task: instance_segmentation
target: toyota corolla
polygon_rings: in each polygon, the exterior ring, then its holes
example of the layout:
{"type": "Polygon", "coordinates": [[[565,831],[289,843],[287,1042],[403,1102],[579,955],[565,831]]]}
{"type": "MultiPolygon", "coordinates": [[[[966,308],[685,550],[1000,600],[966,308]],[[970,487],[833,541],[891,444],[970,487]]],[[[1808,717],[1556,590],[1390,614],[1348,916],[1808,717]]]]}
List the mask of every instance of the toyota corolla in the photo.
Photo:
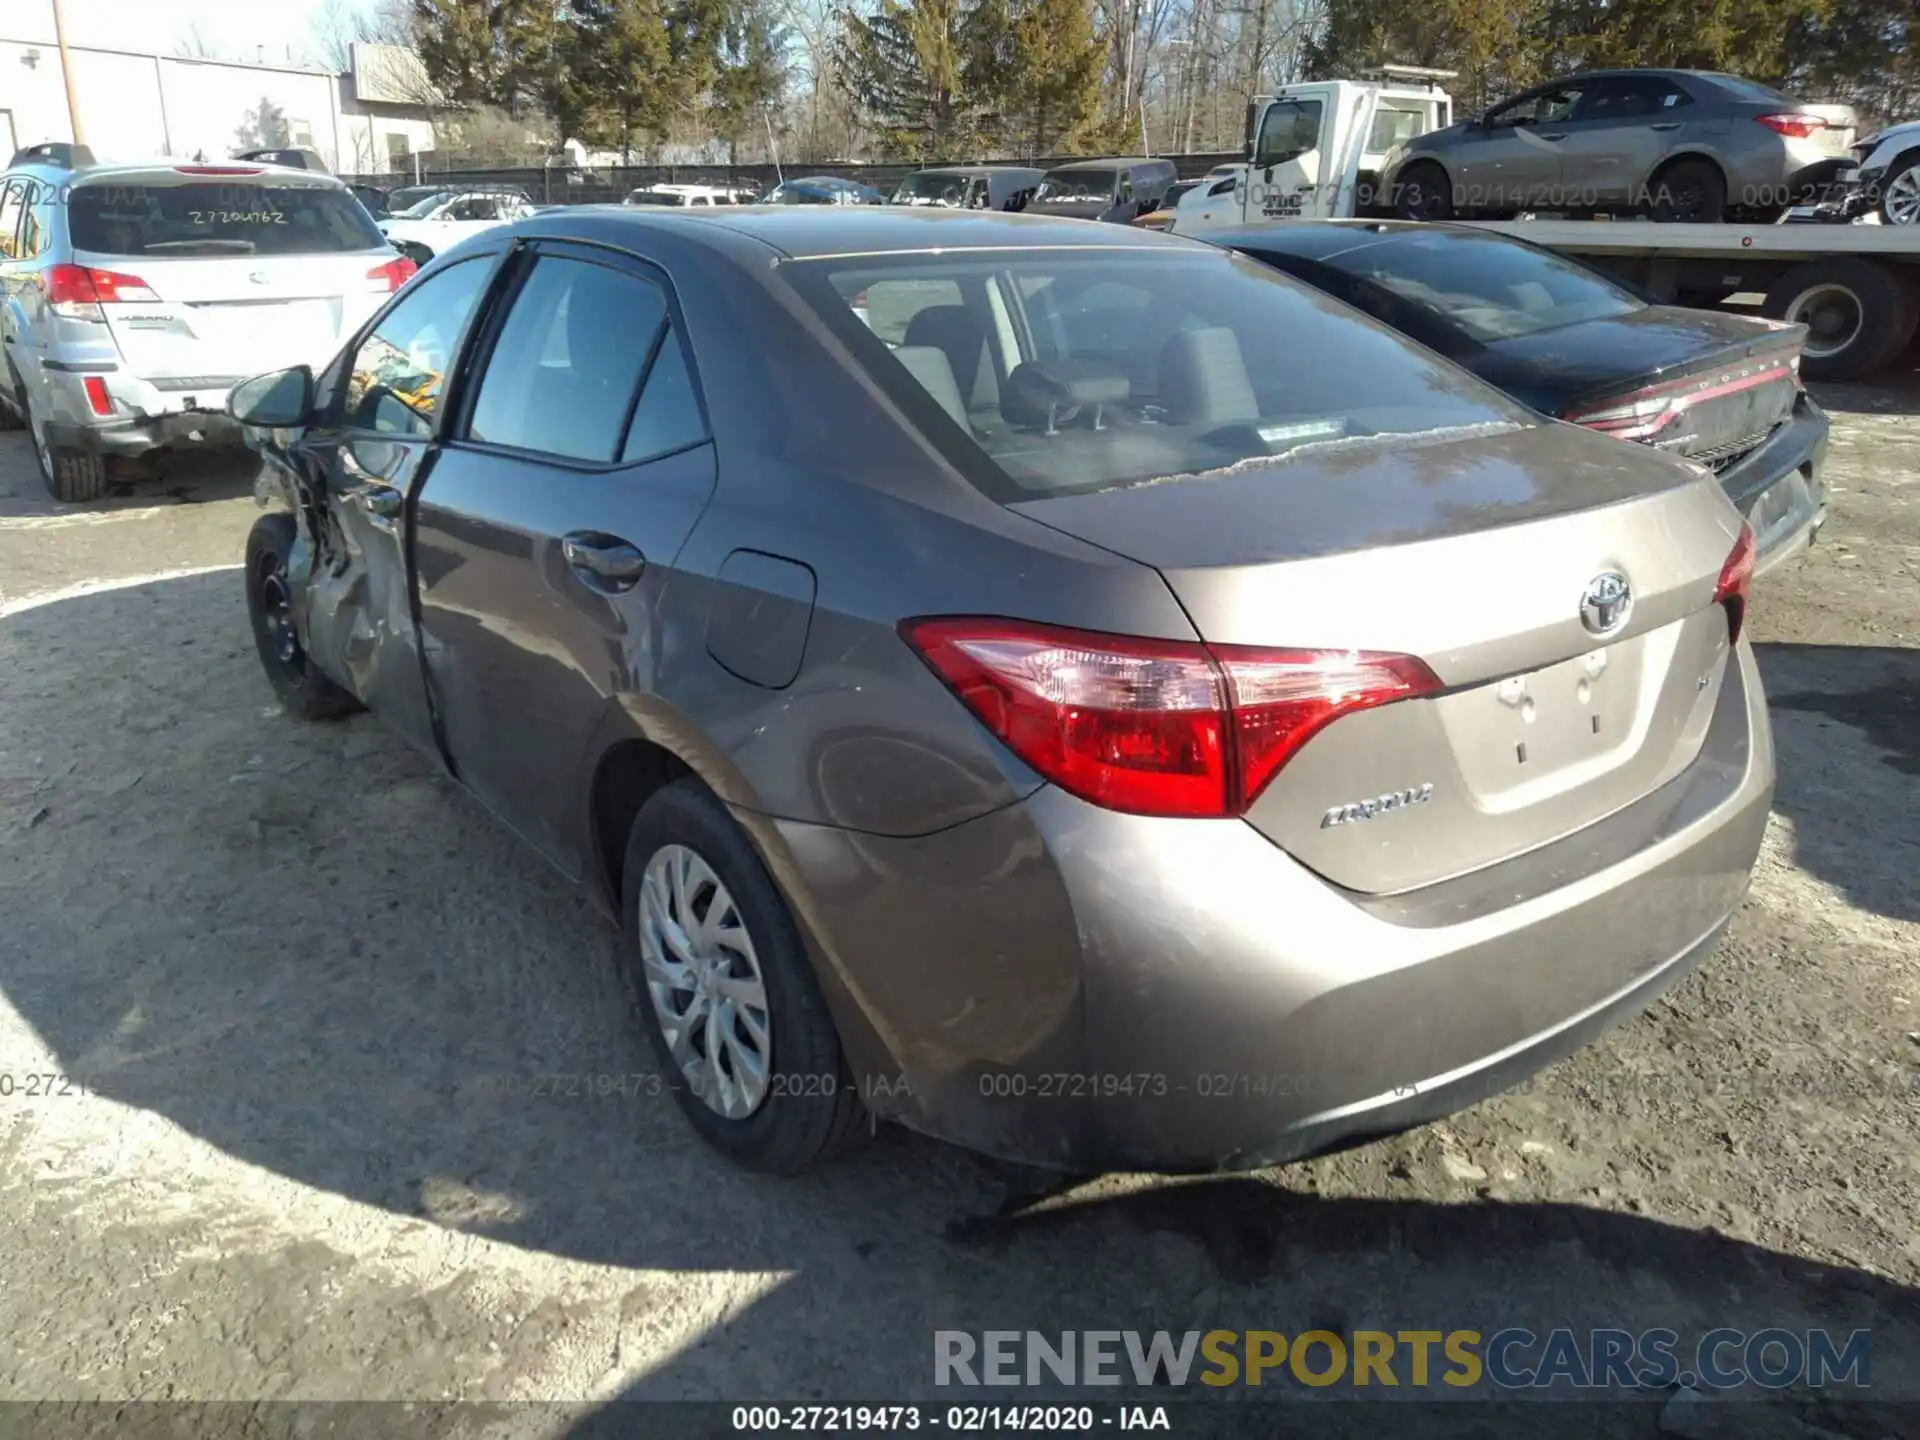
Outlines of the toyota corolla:
{"type": "Polygon", "coordinates": [[[448,252],[405,288],[328,369],[259,376],[232,399],[285,506],[257,523],[246,549],[247,598],[265,671],[290,708],[316,720],[368,707],[599,898],[624,928],[637,1013],[692,1125],[741,1163],[791,1172],[833,1153],[872,1112],[998,1155],[1071,1169],[1255,1167],[1426,1121],[1502,1088],[1647,1005],[1709,954],[1747,887],[1774,783],[1767,715],[1743,623],[1753,537],[1705,468],[1541,418],[1355,310],[1241,257],[1154,233],[1020,216],[820,207],[699,212],[561,211],[499,229],[448,252]]]}

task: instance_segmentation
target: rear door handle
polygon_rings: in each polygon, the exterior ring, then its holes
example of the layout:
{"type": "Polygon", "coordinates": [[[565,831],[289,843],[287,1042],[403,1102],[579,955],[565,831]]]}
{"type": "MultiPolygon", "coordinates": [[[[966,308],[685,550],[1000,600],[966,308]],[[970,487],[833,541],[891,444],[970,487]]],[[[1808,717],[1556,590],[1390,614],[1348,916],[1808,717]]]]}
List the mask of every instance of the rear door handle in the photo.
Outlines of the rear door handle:
{"type": "Polygon", "coordinates": [[[1678,130],[1680,127],[1680,122],[1661,122],[1651,124],[1648,128],[1652,130],[1665,132],[1678,130]]]}
{"type": "Polygon", "coordinates": [[[1563,132],[1557,133],[1543,133],[1538,135],[1538,138],[1548,141],[1560,141],[1565,139],[1567,135],[1563,132]]]}
{"type": "Polygon", "coordinates": [[[642,576],[646,563],[642,551],[622,538],[595,532],[575,532],[562,538],[562,553],[568,565],[592,588],[605,592],[616,593],[631,589],[642,576]]]}

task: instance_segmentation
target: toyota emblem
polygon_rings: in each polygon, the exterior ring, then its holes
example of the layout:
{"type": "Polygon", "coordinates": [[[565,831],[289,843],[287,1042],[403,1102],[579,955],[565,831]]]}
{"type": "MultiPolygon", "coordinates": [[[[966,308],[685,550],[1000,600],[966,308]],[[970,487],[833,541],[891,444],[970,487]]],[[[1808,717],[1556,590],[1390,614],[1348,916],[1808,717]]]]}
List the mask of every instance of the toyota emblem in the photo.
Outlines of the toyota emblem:
{"type": "Polygon", "coordinates": [[[264,285],[270,283],[272,276],[267,272],[251,272],[248,277],[251,282],[258,285],[264,285]]]}
{"type": "Polygon", "coordinates": [[[1630,617],[1633,603],[1633,593],[1627,578],[1618,571],[1609,571],[1596,576],[1587,585],[1580,601],[1580,617],[1585,628],[1594,635],[1605,636],[1620,630],[1630,617]]]}

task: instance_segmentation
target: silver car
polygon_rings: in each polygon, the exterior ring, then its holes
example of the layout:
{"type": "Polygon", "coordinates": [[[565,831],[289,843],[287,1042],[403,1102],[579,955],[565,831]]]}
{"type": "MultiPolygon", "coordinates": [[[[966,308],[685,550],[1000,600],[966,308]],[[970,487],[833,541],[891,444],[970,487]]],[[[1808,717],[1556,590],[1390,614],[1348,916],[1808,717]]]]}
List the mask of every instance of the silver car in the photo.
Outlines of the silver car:
{"type": "Polygon", "coordinates": [[[1133,229],[987,212],[825,207],[559,211],[480,236],[435,261],[326,369],[257,377],[232,402],[286,489],[247,544],[247,596],[265,671],[293,711],[319,720],[367,705],[596,896],[625,929],[635,1005],[684,1114],[721,1151],[764,1169],[801,1169],[859,1131],[863,1109],[995,1154],[1068,1169],[1253,1167],[1428,1120],[1512,1083],[1651,1002],[1709,954],[1745,892],[1768,814],[1774,762],[1760,680],[1742,628],[1753,538],[1707,469],[1538,415],[1341,302],[1216,247],[1133,229]]]}
{"type": "Polygon", "coordinates": [[[1507,215],[1530,210],[1646,213],[1663,220],[1714,224],[1730,217],[1772,221],[1792,206],[1840,193],[1839,174],[1850,166],[1855,112],[1845,105],[1808,105],[1766,85],[1731,75],[1685,70],[1593,71],[1534,88],[1473,119],[1416,137],[1390,155],[1381,172],[1383,192],[1402,219],[1444,219],[1458,215],[1507,215]]]}
{"type": "Polygon", "coordinates": [[[0,181],[0,331],[5,357],[0,373],[0,422],[26,425],[47,487],[55,498],[73,503],[100,498],[110,481],[109,460],[163,449],[241,443],[225,409],[228,392],[240,379],[276,365],[323,360],[414,273],[415,263],[396,254],[344,183],[326,174],[249,163],[100,165],[78,146],[48,145],[22,151],[0,181]]]}

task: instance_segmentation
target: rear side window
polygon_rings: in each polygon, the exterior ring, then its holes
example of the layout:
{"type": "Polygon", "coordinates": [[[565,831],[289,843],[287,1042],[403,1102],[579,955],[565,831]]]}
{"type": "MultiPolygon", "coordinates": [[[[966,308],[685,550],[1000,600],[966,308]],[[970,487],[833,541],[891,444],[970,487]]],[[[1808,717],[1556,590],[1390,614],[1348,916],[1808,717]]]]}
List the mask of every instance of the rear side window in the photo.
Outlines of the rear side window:
{"type": "Polygon", "coordinates": [[[987,493],[1005,502],[1196,475],[1253,462],[1278,462],[1307,448],[1366,447],[1465,428],[1532,424],[1525,412],[1472,377],[1340,303],[1245,259],[1224,254],[1116,247],[827,259],[786,264],[781,271],[920,429],[987,493]],[[959,302],[928,307],[896,344],[860,321],[853,304],[882,283],[953,286],[959,302]]]}
{"type": "Polygon", "coordinates": [[[1616,317],[1645,308],[1636,296],[1574,261],[1496,236],[1459,231],[1399,237],[1328,257],[1328,266],[1432,312],[1469,340],[1483,344],[1528,335],[1589,320],[1616,317]]]}
{"type": "Polygon", "coordinates": [[[344,187],[248,183],[244,176],[177,183],[120,183],[105,181],[77,186],[70,199],[71,240],[76,250],[119,256],[260,254],[267,255],[325,254],[384,249],[387,245],[363,207],[344,187]]]}

